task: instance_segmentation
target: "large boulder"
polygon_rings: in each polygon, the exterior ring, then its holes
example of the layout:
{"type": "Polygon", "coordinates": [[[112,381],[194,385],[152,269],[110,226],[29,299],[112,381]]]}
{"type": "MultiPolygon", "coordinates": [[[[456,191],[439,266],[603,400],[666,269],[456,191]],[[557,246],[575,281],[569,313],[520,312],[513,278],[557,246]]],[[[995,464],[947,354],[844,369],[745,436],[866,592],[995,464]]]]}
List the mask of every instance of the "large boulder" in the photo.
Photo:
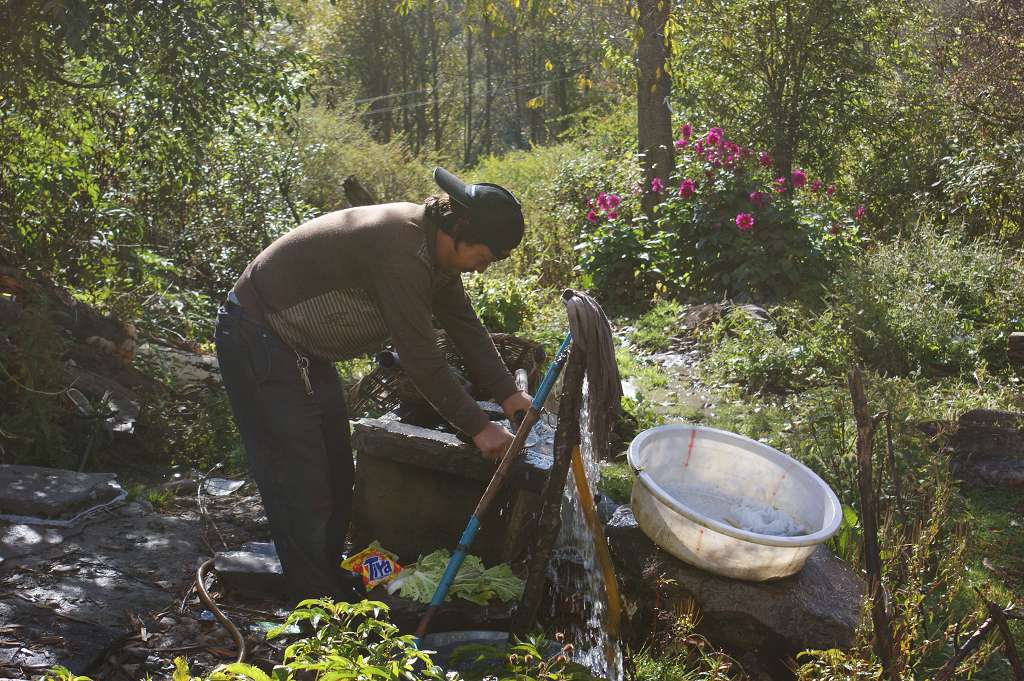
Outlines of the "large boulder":
{"type": "Polygon", "coordinates": [[[976,409],[965,413],[959,419],[956,432],[950,444],[953,450],[952,465],[954,475],[969,485],[983,487],[1024,487],[1024,414],[983,409],[976,409]]]}
{"type": "Polygon", "coordinates": [[[698,606],[701,631],[715,644],[736,652],[763,653],[772,657],[790,655],[806,649],[847,649],[853,646],[865,591],[865,583],[846,563],[836,558],[823,546],[815,550],[800,573],[784,579],[768,582],[748,582],[715,575],[680,561],[657,546],[643,533],[628,505],[617,509],[606,526],[606,533],[622,586],[625,609],[630,614],[632,631],[651,631],[658,613],[684,610],[691,604],[698,606]]]}

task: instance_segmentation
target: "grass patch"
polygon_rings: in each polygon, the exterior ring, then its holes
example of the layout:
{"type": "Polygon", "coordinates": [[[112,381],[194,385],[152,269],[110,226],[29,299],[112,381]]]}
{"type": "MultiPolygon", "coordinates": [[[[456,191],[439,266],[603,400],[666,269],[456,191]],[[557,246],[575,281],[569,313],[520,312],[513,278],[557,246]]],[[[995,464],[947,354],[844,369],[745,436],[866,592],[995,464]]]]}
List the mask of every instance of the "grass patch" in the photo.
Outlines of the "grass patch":
{"type": "Polygon", "coordinates": [[[612,500],[621,503],[629,503],[631,491],[635,477],[628,463],[624,462],[602,462],[600,468],[600,479],[598,483],[599,492],[612,500]]]}
{"type": "Polygon", "coordinates": [[[655,352],[667,350],[676,338],[679,331],[679,318],[684,306],[674,300],[658,301],[649,311],[636,320],[634,328],[629,337],[630,342],[636,346],[646,350],[655,352]]]}

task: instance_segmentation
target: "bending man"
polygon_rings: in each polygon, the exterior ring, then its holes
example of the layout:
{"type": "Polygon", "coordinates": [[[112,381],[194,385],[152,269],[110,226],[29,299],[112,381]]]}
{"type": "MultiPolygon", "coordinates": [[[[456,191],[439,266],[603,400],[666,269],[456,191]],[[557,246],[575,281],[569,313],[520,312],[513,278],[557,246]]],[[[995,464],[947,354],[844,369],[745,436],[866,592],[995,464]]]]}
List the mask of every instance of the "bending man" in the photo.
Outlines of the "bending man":
{"type": "Polygon", "coordinates": [[[530,406],[530,395],[519,391],[467,298],[460,274],[485,271],[492,261],[505,258],[522,240],[524,225],[520,204],[510,192],[494,184],[465,184],[443,168],[435,168],[434,179],[445,193],[428,198],[423,204],[395,203],[346,209],[317,217],[277,239],[248,264],[219,313],[215,339],[222,376],[249,463],[261,494],[277,550],[293,598],[328,596],[349,601],[357,595],[339,566],[351,513],[353,466],[348,416],[341,383],[332,362],[374,352],[390,337],[413,384],[444,418],[471,437],[485,458],[500,458],[512,441],[512,433],[489,419],[451,373],[436,343],[433,319],[437,319],[460,351],[473,384],[494,397],[509,418],[530,406]]]}

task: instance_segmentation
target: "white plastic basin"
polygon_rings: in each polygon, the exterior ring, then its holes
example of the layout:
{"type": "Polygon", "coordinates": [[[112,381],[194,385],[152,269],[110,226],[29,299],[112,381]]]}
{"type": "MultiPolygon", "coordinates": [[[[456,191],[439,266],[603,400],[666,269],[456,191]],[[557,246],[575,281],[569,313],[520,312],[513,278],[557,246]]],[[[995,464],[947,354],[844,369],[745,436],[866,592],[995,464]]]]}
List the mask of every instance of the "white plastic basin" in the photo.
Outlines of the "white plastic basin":
{"type": "Polygon", "coordinates": [[[641,432],[629,446],[628,459],[637,476],[631,491],[631,507],[641,529],[658,545],[681,560],[711,572],[743,580],[760,581],[784,577],[798,572],[814,549],[837,532],[843,515],[838,498],[824,481],[800,462],[762,443],[719,429],[680,424],[660,426],[641,432]],[[744,523],[736,521],[736,513],[749,511],[751,507],[766,509],[767,513],[792,521],[793,536],[778,536],[743,529],[744,523]]]}

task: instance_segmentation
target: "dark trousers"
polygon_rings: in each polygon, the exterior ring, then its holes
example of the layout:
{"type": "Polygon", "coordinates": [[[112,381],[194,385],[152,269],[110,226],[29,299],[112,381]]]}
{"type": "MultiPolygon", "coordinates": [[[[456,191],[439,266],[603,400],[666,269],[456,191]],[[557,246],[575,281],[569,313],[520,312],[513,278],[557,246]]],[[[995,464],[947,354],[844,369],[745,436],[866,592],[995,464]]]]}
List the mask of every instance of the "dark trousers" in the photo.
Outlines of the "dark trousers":
{"type": "Polygon", "coordinates": [[[351,513],[353,478],[353,464],[348,416],[342,386],[333,363],[309,358],[309,379],[313,394],[309,394],[297,366],[297,354],[271,331],[247,319],[239,307],[230,304],[219,311],[215,339],[220,370],[252,474],[258,486],[291,596],[297,599],[327,596],[352,601],[352,580],[339,567],[351,513]]]}

